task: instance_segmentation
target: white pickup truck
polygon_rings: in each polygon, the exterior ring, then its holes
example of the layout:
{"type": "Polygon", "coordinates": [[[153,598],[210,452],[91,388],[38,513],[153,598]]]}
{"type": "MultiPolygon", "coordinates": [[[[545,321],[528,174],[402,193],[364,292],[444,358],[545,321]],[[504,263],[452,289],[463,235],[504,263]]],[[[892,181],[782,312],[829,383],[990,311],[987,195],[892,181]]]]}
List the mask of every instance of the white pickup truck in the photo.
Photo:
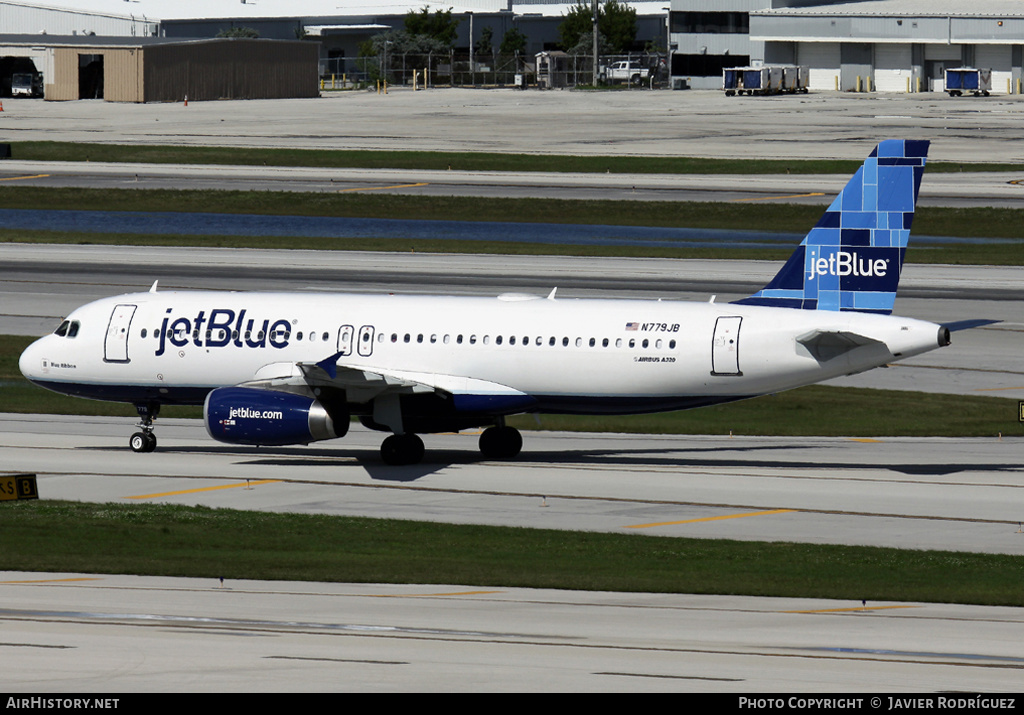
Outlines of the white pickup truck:
{"type": "Polygon", "coordinates": [[[649,69],[638,62],[632,61],[617,61],[608,66],[605,75],[605,80],[610,83],[621,82],[627,82],[633,85],[640,85],[648,79],[649,75],[649,69]]]}

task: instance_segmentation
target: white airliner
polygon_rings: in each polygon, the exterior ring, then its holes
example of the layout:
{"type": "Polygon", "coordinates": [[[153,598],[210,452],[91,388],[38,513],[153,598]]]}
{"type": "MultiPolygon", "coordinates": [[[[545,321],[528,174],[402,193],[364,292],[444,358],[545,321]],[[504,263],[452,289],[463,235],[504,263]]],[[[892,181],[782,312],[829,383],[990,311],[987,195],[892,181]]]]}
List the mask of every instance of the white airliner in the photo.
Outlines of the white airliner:
{"type": "Polygon", "coordinates": [[[102,299],[77,309],[51,334],[33,343],[20,357],[20,369],[33,383],[54,391],[91,399],[130,402],[139,410],[141,431],[131,435],[130,447],[140,453],[154,450],[153,421],[163,404],[203,404],[206,429],[214,439],[233,444],[276,445],[302,444],[345,436],[352,416],[371,428],[393,433],[382,442],[381,455],[389,465],[420,462],[425,449],[418,435],[487,426],[478,443],[485,457],[510,460],[520,452],[523,437],[504,420],[516,413],[624,414],[674,410],[717,404],[772,393],[874,368],[949,344],[950,330],[971,325],[944,325],[891,315],[929,142],[890,139],[879,144],[775,278],[754,296],[731,303],[622,300],[567,300],[515,294],[491,298],[289,293],[151,291],[102,299]]]}

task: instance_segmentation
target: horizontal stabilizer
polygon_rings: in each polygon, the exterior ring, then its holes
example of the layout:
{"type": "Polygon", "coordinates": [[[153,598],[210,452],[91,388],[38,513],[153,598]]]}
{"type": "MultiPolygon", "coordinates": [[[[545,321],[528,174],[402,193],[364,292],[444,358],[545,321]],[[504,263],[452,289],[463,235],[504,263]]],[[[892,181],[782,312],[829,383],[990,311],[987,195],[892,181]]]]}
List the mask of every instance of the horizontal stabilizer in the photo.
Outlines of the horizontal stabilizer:
{"type": "Polygon", "coordinates": [[[816,330],[797,338],[797,342],[805,346],[814,358],[820,362],[826,362],[864,345],[882,345],[880,341],[847,331],[830,331],[816,330]]]}
{"type": "Polygon", "coordinates": [[[942,325],[951,332],[955,332],[998,323],[1002,322],[1001,320],[983,319],[969,319],[965,320],[945,323],[942,325]]]}

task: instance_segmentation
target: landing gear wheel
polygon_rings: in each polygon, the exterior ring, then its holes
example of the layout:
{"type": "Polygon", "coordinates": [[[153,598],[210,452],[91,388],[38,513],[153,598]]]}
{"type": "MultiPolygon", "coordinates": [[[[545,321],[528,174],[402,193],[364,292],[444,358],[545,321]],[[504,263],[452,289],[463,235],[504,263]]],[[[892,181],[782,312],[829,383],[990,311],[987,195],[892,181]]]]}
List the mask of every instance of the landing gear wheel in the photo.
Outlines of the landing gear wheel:
{"type": "Polygon", "coordinates": [[[513,427],[503,426],[497,426],[486,429],[481,435],[479,442],[479,448],[484,457],[491,459],[505,460],[514,458],[520,453],[523,443],[522,437],[519,431],[513,427]]]}
{"type": "Polygon", "coordinates": [[[142,429],[130,437],[129,445],[132,450],[138,453],[146,453],[155,451],[157,443],[156,437],[152,430],[154,421],[160,412],[160,403],[156,402],[136,403],[134,405],[140,417],[140,422],[136,425],[142,429]]]}
{"type": "Polygon", "coordinates": [[[414,434],[404,434],[402,435],[392,435],[384,440],[381,446],[381,455],[384,462],[393,466],[397,466],[417,464],[422,461],[425,450],[421,438],[414,434]]]}
{"type": "Polygon", "coordinates": [[[157,442],[155,435],[151,432],[137,432],[131,436],[129,443],[131,449],[138,453],[147,453],[155,450],[157,442]]]}

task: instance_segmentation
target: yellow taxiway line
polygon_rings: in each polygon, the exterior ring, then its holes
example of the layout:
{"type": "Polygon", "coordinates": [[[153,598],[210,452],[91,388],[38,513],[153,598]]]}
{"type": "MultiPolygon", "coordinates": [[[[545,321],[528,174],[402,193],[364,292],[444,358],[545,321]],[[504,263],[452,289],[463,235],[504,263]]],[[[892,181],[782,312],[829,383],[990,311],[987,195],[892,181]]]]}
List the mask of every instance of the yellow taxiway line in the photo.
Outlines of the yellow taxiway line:
{"type": "Polygon", "coordinates": [[[662,526],[677,525],[740,518],[787,513],[791,513],[797,511],[792,509],[778,509],[765,511],[709,517],[689,520],[633,525],[623,527],[634,529],[648,528],[662,526]]]}
{"type": "Polygon", "coordinates": [[[758,197],[739,199],[734,200],[733,202],[751,202],[756,201],[779,200],[798,198],[826,196],[826,194],[822,192],[809,193],[792,195],[778,196],[758,197]]]}
{"type": "Polygon", "coordinates": [[[257,481],[248,481],[241,483],[200,488],[170,492],[143,495],[129,496],[124,498],[137,500],[158,498],[213,491],[243,487],[248,487],[274,483],[278,483],[282,480],[261,480],[257,481]]]}
{"type": "Polygon", "coordinates": [[[341,189],[336,192],[338,193],[382,190],[388,190],[420,187],[429,185],[429,182],[419,182],[421,183],[416,183],[400,185],[377,187],[368,187],[341,189]]]}
{"type": "Polygon", "coordinates": [[[47,178],[51,175],[45,174],[40,174],[38,175],[24,176],[14,177],[0,178],[0,181],[9,181],[24,180],[42,178],[47,178]]]}

